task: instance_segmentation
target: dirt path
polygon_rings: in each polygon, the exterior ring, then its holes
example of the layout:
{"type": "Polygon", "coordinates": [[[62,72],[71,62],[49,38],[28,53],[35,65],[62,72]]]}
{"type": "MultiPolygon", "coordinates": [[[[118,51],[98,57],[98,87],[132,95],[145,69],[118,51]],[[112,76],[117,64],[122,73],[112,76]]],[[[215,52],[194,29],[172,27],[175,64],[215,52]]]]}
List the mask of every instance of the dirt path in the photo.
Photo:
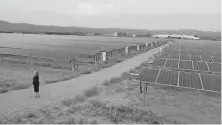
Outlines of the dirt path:
{"type": "Polygon", "coordinates": [[[16,91],[8,92],[10,93],[0,94],[0,118],[1,118],[16,110],[27,108],[37,109],[38,108],[46,105],[55,103],[63,100],[64,98],[69,97],[74,97],[79,94],[84,90],[93,86],[96,84],[101,84],[106,80],[108,80],[113,77],[117,77],[121,75],[121,74],[130,70],[141,64],[147,60],[159,51],[160,47],[153,49],[144,53],[127,60],[124,61],[109,68],[104,69],[100,71],[96,72],[92,74],[81,76],[77,78],[66,81],[61,82],[47,85],[43,86],[40,87],[40,93],[41,97],[39,99],[35,99],[34,96],[33,89],[28,89],[16,91]]]}

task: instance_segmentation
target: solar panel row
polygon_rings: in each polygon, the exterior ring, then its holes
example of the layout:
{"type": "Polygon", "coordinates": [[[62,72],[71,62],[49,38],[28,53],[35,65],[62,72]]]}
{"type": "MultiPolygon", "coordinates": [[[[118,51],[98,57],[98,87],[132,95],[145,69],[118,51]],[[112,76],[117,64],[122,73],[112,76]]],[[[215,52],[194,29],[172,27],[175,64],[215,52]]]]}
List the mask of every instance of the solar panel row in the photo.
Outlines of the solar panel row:
{"type": "Polygon", "coordinates": [[[192,72],[174,71],[165,70],[151,69],[143,69],[142,71],[137,78],[137,80],[145,82],[162,84],[167,85],[174,86],[195,89],[199,89],[204,90],[221,92],[221,77],[216,75],[208,74],[201,74],[192,72]]]}
{"type": "Polygon", "coordinates": [[[179,81],[179,86],[191,88],[202,89],[202,87],[200,79],[198,74],[197,73],[189,72],[180,72],[179,81]]]}
{"type": "Polygon", "coordinates": [[[221,91],[221,77],[219,76],[204,74],[199,75],[201,76],[203,87],[204,88],[207,90],[220,91],[221,91]]]}
{"type": "Polygon", "coordinates": [[[164,53],[160,55],[160,58],[164,58],[169,59],[169,54],[165,53],[164,53]]]}
{"type": "Polygon", "coordinates": [[[221,72],[221,64],[219,63],[215,63],[211,62],[213,63],[207,63],[210,71],[213,72],[221,72]]]}
{"type": "Polygon", "coordinates": [[[204,56],[201,56],[202,61],[209,62],[213,62],[212,58],[210,57],[212,56],[206,56],[208,55],[204,56]]]}
{"type": "Polygon", "coordinates": [[[199,55],[190,55],[191,60],[194,61],[201,61],[201,59],[199,55]]]}
{"type": "Polygon", "coordinates": [[[192,62],[193,61],[180,61],[179,64],[179,68],[181,69],[185,69],[192,70],[193,69],[192,62]]]}
{"type": "Polygon", "coordinates": [[[172,86],[177,86],[178,80],[178,75],[177,71],[171,71],[165,70],[161,70],[159,74],[159,77],[157,79],[157,83],[165,84],[174,85],[172,86]]]}
{"type": "Polygon", "coordinates": [[[170,59],[179,59],[179,54],[175,53],[173,53],[170,55],[170,59]]]}
{"type": "Polygon", "coordinates": [[[190,57],[190,55],[186,54],[180,54],[180,60],[191,60],[190,57]]]}
{"type": "Polygon", "coordinates": [[[203,71],[209,71],[206,63],[204,62],[197,62],[193,61],[194,70],[203,71]]]}
{"type": "Polygon", "coordinates": [[[170,53],[172,54],[166,53],[162,53],[159,57],[159,58],[172,59],[188,60],[195,61],[201,61],[210,62],[214,62],[221,63],[221,57],[218,56],[214,57],[207,55],[201,55],[187,54],[183,54],[179,53],[181,54],[175,53],[170,53]]]}
{"type": "Polygon", "coordinates": [[[174,59],[167,59],[159,58],[161,59],[156,59],[153,64],[153,66],[160,67],[165,67],[175,69],[177,69],[191,70],[200,71],[209,72],[220,73],[221,71],[221,64],[219,63],[211,62],[195,61],[185,61],[174,59]]]}
{"type": "Polygon", "coordinates": [[[176,60],[168,59],[166,62],[165,67],[173,68],[174,69],[178,69],[178,61],[180,60],[176,60]]]}
{"type": "Polygon", "coordinates": [[[164,67],[166,60],[166,59],[159,58],[161,59],[157,59],[153,62],[153,66],[162,67],[164,67]]]}

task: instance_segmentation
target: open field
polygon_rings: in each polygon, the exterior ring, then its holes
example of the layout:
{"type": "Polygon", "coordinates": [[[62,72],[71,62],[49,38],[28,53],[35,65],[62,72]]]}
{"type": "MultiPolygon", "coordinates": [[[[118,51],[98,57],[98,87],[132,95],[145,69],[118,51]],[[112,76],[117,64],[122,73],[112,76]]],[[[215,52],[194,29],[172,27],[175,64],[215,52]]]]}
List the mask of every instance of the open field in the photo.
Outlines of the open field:
{"type": "Polygon", "coordinates": [[[108,37],[86,36],[64,36],[42,35],[20,34],[0,34],[0,40],[1,38],[0,47],[0,53],[7,53],[19,55],[33,56],[38,57],[54,58],[58,59],[69,60],[79,54],[87,54],[91,55],[95,54],[100,51],[111,51],[112,49],[116,49],[132,45],[133,44],[137,44],[146,43],[149,41],[153,41],[153,39],[143,38],[130,38],[108,37]]]}

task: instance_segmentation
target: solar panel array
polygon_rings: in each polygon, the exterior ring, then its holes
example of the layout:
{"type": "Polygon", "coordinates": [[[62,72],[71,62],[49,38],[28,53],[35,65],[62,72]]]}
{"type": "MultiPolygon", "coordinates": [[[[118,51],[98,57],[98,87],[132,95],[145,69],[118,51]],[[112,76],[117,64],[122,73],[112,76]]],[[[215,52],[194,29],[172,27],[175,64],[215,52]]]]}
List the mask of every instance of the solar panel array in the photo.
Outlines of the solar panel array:
{"type": "Polygon", "coordinates": [[[146,68],[142,70],[137,78],[137,80],[144,82],[154,83],[159,84],[186,88],[200,90],[210,91],[217,92],[221,92],[221,79],[220,75],[221,71],[221,55],[218,53],[214,53],[207,51],[206,52],[202,50],[198,49],[187,49],[186,47],[182,46],[181,45],[179,49],[175,46],[171,48],[166,50],[158,57],[154,60],[152,68],[146,68]]]}
{"type": "Polygon", "coordinates": [[[140,74],[137,78],[137,80],[144,82],[159,84],[162,84],[170,86],[180,87],[193,89],[209,91],[216,92],[221,92],[221,78],[219,75],[209,74],[199,73],[193,72],[177,71],[173,70],[157,69],[152,69],[146,68],[142,70],[140,74]]]}

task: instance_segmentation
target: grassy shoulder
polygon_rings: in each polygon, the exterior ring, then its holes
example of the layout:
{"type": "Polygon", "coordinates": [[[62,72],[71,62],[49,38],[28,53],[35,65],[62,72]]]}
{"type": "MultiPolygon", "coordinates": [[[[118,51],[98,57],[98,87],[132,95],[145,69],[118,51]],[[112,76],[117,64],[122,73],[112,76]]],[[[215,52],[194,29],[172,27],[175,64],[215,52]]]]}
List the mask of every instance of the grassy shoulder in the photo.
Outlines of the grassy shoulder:
{"type": "Polygon", "coordinates": [[[137,91],[137,85],[133,85],[129,83],[130,75],[126,73],[119,78],[113,78],[109,81],[106,81],[103,86],[99,87],[100,86],[94,86],[94,87],[84,91],[82,95],[78,95],[74,98],[63,99],[65,100],[52,106],[47,106],[35,111],[28,109],[21,111],[15,112],[5,118],[1,123],[14,124],[14,123],[19,124],[41,124],[45,123],[62,124],[103,124],[108,123],[112,124],[127,123],[144,123],[148,124],[173,123],[181,123],[175,120],[169,119],[167,117],[158,115],[156,112],[149,108],[146,108],[141,105],[143,105],[140,99],[140,95],[137,91]],[[135,100],[131,98],[131,97],[134,92],[136,92],[138,97],[137,104],[135,104],[135,100]]]}

